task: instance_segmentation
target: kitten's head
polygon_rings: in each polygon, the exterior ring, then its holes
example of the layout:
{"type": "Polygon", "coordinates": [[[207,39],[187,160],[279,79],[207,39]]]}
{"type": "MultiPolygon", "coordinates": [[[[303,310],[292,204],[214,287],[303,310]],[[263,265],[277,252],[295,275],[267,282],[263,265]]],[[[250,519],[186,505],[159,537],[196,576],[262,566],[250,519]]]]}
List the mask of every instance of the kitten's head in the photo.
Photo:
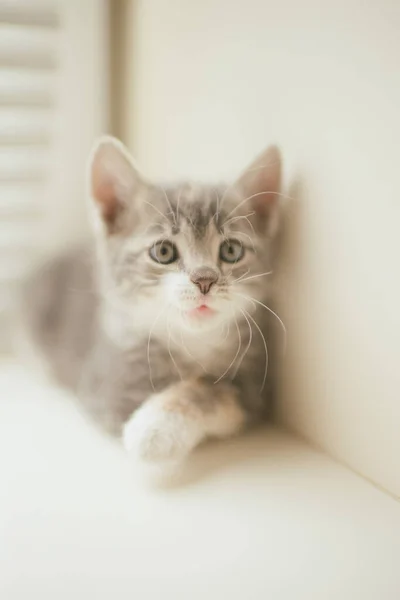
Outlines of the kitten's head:
{"type": "Polygon", "coordinates": [[[267,297],[271,271],[272,243],[278,224],[278,200],[281,174],[280,155],[276,147],[271,147],[231,186],[206,186],[185,183],[171,187],[163,187],[149,182],[141,175],[127,151],[117,140],[108,137],[101,139],[94,149],[90,164],[90,191],[94,202],[102,266],[105,274],[105,296],[122,310],[133,325],[147,330],[184,328],[198,332],[217,330],[252,312],[255,303],[250,299],[261,300],[267,297]]]}

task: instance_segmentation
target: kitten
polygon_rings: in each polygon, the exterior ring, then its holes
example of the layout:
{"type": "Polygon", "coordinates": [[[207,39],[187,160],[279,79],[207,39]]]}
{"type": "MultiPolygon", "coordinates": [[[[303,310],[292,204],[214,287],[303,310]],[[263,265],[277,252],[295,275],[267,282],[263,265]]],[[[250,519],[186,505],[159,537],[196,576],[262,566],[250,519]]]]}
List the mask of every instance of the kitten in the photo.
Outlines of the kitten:
{"type": "Polygon", "coordinates": [[[30,282],[24,294],[27,314],[34,340],[44,353],[57,380],[75,391],[84,407],[109,431],[122,436],[125,447],[144,461],[180,460],[205,438],[230,436],[265,415],[268,406],[270,331],[270,310],[267,304],[272,288],[272,270],[279,211],[278,201],[281,173],[280,156],[276,147],[269,148],[234,185],[221,187],[187,184],[164,188],[149,182],[141,175],[123,145],[112,137],[101,138],[91,155],[89,171],[92,219],[95,226],[95,247],[82,248],[53,262],[30,282]]]}

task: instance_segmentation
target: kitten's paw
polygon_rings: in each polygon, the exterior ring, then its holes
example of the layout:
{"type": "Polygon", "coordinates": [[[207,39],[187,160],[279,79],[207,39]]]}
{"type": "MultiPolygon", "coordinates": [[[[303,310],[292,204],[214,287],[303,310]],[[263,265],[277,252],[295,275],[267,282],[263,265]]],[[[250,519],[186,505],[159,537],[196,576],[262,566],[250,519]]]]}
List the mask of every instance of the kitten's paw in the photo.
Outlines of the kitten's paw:
{"type": "Polygon", "coordinates": [[[204,436],[201,425],[191,418],[178,412],[163,409],[155,403],[149,402],[136,411],[124,426],[123,437],[124,446],[135,457],[143,461],[152,463],[163,462],[179,462],[201,441],[204,436]]]}

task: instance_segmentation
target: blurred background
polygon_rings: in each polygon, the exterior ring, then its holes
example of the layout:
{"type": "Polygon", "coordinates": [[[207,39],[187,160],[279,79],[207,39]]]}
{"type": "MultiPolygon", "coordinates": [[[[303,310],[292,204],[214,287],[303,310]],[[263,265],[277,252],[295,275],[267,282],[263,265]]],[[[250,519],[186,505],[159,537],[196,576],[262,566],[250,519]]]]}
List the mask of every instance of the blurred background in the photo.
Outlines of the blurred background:
{"type": "Polygon", "coordinates": [[[101,0],[68,1],[14,0],[0,0],[0,287],[0,350],[7,352],[10,346],[10,316],[19,284],[36,262],[88,234],[84,205],[85,191],[84,185],[85,166],[89,149],[95,137],[110,126],[109,82],[110,78],[110,31],[108,5],[101,0]]]}
{"type": "Polygon", "coordinates": [[[400,497],[400,235],[399,164],[400,154],[400,4],[394,0],[339,0],[321,3],[317,0],[249,0],[237,3],[231,0],[0,0],[0,331],[3,356],[9,351],[11,314],[18,285],[36,261],[87,236],[85,162],[95,136],[111,132],[126,143],[147,175],[158,178],[190,177],[215,180],[234,177],[263,148],[273,141],[280,145],[284,156],[286,193],[295,199],[296,209],[290,225],[287,267],[282,285],[281,311],[289,332],[289,346],[278,413],[279,421],[392,493],[400,497]]]}

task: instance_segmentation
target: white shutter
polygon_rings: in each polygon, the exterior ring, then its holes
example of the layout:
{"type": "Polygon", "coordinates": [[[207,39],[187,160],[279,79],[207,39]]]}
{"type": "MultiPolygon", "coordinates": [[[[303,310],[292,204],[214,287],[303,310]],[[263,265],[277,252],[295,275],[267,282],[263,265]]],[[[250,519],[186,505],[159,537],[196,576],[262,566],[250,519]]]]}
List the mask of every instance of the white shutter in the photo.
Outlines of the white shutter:
{"type": "Polygon", "coordinates": [[[107,38],[107,0],[0,0],[0,350],[8,345],[9,334],[6,330],[19,284],[39,256],[84,234],[85,230],[84,171],[86,155],[94,137],[107,128],[107,38]]]}

